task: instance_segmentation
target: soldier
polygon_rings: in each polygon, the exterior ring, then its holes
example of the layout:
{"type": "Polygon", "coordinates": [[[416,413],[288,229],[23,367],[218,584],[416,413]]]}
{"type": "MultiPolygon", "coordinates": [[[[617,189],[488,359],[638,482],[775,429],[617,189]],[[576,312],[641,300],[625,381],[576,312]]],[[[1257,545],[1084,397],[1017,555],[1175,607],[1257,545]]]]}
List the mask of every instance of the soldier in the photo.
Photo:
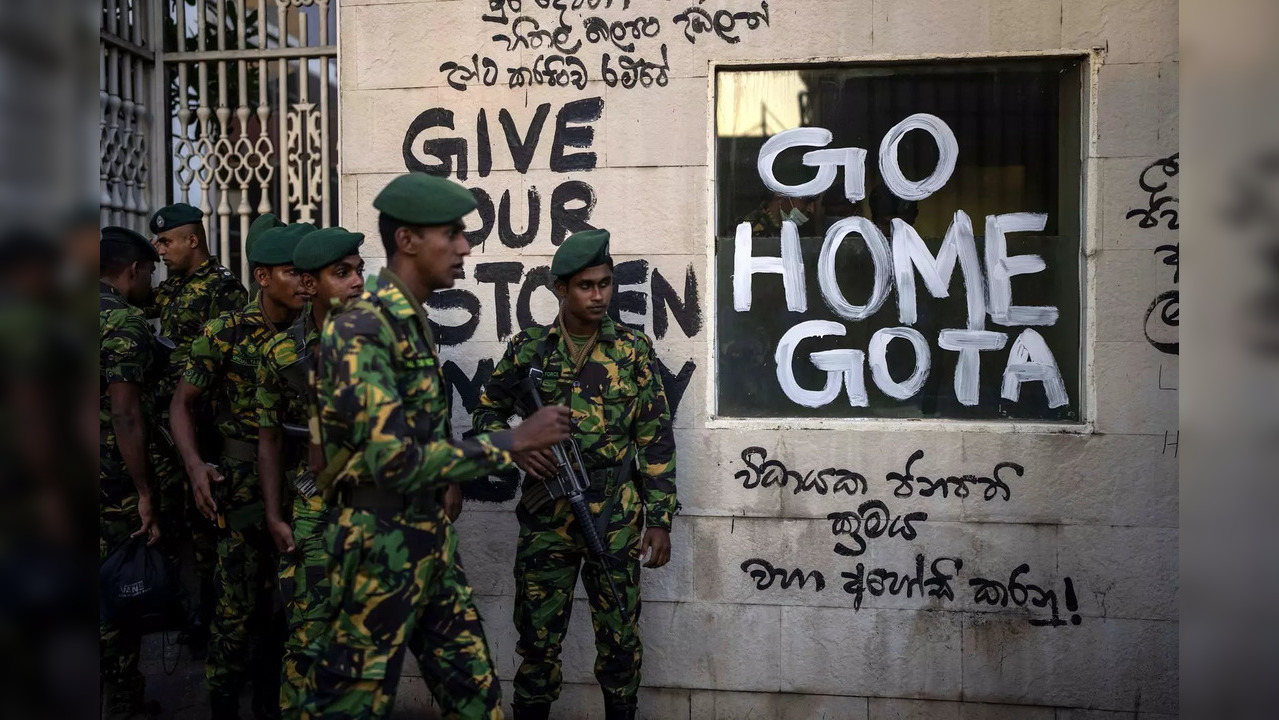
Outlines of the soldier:
{"type": "Polygon", "coordinates": [[[302,274],[303,287],[312,298],[309,306],[288,329],[276,335],[263,350],[257,392],[259,411],[259,470],[269,532],[281,556],[279,566],[280,591],[286,605],[287,621],[280,703],[285,718],[297,717],[310,660],[308,647],[323,634],[329,619],[327,560],[322,534],[327,526],[328,505],[315,488],[315,477],[323,464],[321,456],[311,457],[308,451],[323,452],[320,445],[308,442],[308,425],[315,410],[314,351],[331,306],[359,296],[362,292],[364,263],[358,252],[365,236],[338,227],[314,231],[301,240],[294,252],[294,265],[302,274]],[[282,514],[281,487],[283,478],[288,477],[292,509],[291,515],[282,514]]]}
{"type": "MultiPolygon", "coordinates": [[[[149,386],[154,380],[155,344],[143,312],[138,307],[150,296],[152,272],[159,258],[143,236],[126,228],[108,227],[101,230],[100,321],[100,472],[99,546],[101,562],[129,538],[146,534],[151,545],[160,537],[158,510],[147,454],[147,416],[151,407],[149,386]]],[[[104,706],[110,717],[130,717],[144,712],[144,679],[138,668],[140,637],[134,628],[100,623],[101,674],[106,696],[104,706]]]]}
{"type": "Polygon", "coordinates": [[[197,509],[218,526],[217,598],[205,671],[214,719],[238,717],[238,697],[245,680],[253,679],[253,713],[260,718],[278,715],[281,626],[277,629],[272,613],[274,580],[272,544],[265,525],[265,510],[257,477],[258,419],[256,391],[259,357],[267,341],[295,320],[307,300],[298,271],[293,267],[292,254],[302,235],[315,227],[303,224],[270,229],[257,238],[248,253],[260,294],[240,310],[227,313],[206,324],[200,336],[192,344],[186,370],[176,390],[170,408],[172,433],[192,486],[197,509]],[[203,458],[196,441],[192,410],[204,395],[213,397],[222,444],[220,456],[203,458]]]}
{"type": "Polygon", "coordinates": [[[564,403],[572,409],[574,432],[591,483],[586,497],[608,554],[609,568],[591,556],[567,500],[551,495],[557,470],[552,456],[544,451],[518,453],[515,460],[527,474],[517,514],[520,527],[515,561],[517,649],[523,660],[514,677],[516,720],[546,718],[561,689],[560,649],[569,621],[573,592],[583,561],[590,569],[581,575],[591,608],[597,648],[595,674],[603,690],[607,719],[635,718],[642,650],[638,629],[640,559],[646,557],[645,567],[659,568],[671,558],[670,527],[677,505],[675,493],[675,448],[670,415],[649,337],[607,316],[613,291],[609,236],[606,230],[589,230],[569,236],[556,252],[551,267],[562,308],[555,325],[527,328],[512,338],[474,413],[473,424],[480,433],[503,429],[522,399],[516,385],[532,373],[545,403],[564,403]],[[610,573],[624,607],[617,607],[603,573],[610,573]]]}
{"type": "Polygon", "coordinates": [[[432,291],[453,286],[470,251],[461,219],[477,207],[472,193],[446,180],[417,173],[396,177],[374,200],[389,266],[369,281],[360,298],[333,312],[322,333],[318,359],[320,426],[327,463],[319,485],[336,487],[335,514],[326,536],[334,613],[307,680],[306,716],[333,718],[384,718],[390,713],[406,648],[415,654],[427,685],[447,717],[501,718],[500,693],[490,653],[458,553],[456,535],[440,504],[444,486],[514,468],[511,452],[547,447],[567,436],[567,409],[557,406],[532,416],[516,430],[454,441],[446,385],[423,303],[432,291]]]}
{"type": "MultiPolygon", "coordinates": [[[[199,622],[184,634],[198,656],[203,654],[213,609],[213,576],[216,563],[216,537],[213,526],[195,510],[190,484],[181,468],[180,460],[168,434],[169,402],[185,368],[192,342],[199,336],[205,324],[223,313],[241,309],[248,301],[247,293],[239,280],[210,254],[201,210],[183,202],[161,208],[151,218],[152,243],[169,274],[156,290],[147,314],[159,319],[159,333],[173,343],[166,372],[159,380],[156,390],[157,427],[159,431],[152,442],[152,461],[159,484],[168,541],[176,543],[180,534],[188,537],[192,544],[196,577],[200,585],[199,622]]],[[[261,231],[279,224],[273,215],[267,214],[259,218],[250,229],[250,240],[261,231]]],[[[213,427],[197,428],[197,434],[217,434],[213,427]]],[[[206,410],[199,415],[206,420],[211,419],[211,413],[206,410]]]]}

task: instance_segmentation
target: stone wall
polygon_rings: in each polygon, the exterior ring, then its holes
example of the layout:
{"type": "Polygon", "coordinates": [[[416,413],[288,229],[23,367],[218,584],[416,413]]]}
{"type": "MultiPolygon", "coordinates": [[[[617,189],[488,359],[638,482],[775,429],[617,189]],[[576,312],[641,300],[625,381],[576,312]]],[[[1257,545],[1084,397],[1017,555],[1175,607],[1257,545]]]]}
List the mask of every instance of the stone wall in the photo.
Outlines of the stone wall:
{"type": "MultiPolygon", "coordinates": [[[[1176,300],[1176,216],[1129,214],[1177,191],[1173,155],[1178,152],[1177,4],[1169,0],[927,0],[772,0],[762,21],[763,4],[740,0],[677,4],[648,0],[455,0],[385,3],[348,0],[340,8],[342,223],[366,233],[370,271],[384,264],[371,200],[393,175],[450,160],[452,177],[485,193],[493,209],[468,224],[489,229],[469,260],[467,277],[431,311],[457,343],[445,346],[459,432],[470,426],[466,411],[513,329],[555,315],[544,273],[558,241],[582,222],[612,230],[617,260],[630,261],[625,318],[654,336],[668,392],[675,401],[682,513],[675,522],[673,563],[644,575],[643,629],[646,647],[641,716],[656,718],[1055,718],[1165,717],[1177,715],[1178,577],[1177,370],[1175,338],[1176,300]],[[714,416],[714,71],[720,62],[1078,53],[1088,62],[1084,137],[1083,422],[1065,428],[1031,424],[935,421],[735,421],[714,416]],[[613,22],[651,16],[660,23],[624,26],[621,46],[606,37],[613,22]],[[588,17],[605,19],[604,38],[590,43],[588,17]],[[531,202],[539,203],[536,231],[528,223],[531,202]],[[865,554],[840,553],[861,541],[865,554]],[[555,35],[562,19],[573,32],[555,35]]],[[[516,667],[512,622],[514,503],[487,487],[458,520],[467,566],[504,681],[516,667]]],[[[589,616],[579,594],[565,654],[566,687],[556,717],[597,717],[589,616]]],[[[403,684],[402,705],[426,703],[420,679],[409,676],[403,684]]]]}

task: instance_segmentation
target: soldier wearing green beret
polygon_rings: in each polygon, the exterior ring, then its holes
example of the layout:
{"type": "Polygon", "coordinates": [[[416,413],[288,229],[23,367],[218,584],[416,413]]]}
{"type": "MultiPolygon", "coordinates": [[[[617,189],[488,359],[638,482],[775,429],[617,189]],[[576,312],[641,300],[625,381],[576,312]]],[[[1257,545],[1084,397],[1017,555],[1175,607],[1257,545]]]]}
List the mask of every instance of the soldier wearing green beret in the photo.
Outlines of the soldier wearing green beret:
{"type": "Polygon", "coordinates": [[[249,257],[260,294],[241,309],[226,313],[207,323],[191,348],[187,366],[170,405],[172,434],[191,482],[197,509],[218,527],[216,583],[217,595],[205,675],[214,719],[238,717],[238,695],[246,681],[253,679],[253,710],[258,717],[271,717],[278,713],[281,627],[277,630],[271,607],[275,581],[273,546],[266,528],[264,502],[257,479],[258,415],[256,393],[259,359],[266,343],[301,313],[307,298],[292,257],[296,244],[315,226],[300,224],[269,229],[256,239],[249,257]],[[212,397],[222,446],[218,456],[202,457],[195,435],[192,412],[200,397],[212,397]]]}
{"type": "MultiPolygon", "coordinates": [[[[200,587],[197,615],[199,622],[184,635],[198,656],[203,654],[213,610],[213,576],[216,563],[216,537],[213,527],[195,509],[191,488],[175,448],[168,436],[169,403],[187,363],[192,342],[199,336],[205,324],[224,313],[243,308],[249,298],[241,282],[210,253],[201,209],[179,202],[156,211],[150,222],[153,246],[167,268],[168,276],[157,288],[147,314],[159,319],[160,334],[174,343],[168,357],[167,370],[156,387],[157,432],[152,444],[152,460],[160,487],[161,499],[169,542],[177,542],[179,534],[192,542],[195,571],[200,587]]],[[[212,425],[212,410],[205,404],[196,415],[202,420],[196,434],[214,440],[218,431],[212,425]]],[[[280,223],[271,214],[262,215],[250,229],[250,237],[280,223]]]]}
{"type": "Polygon", "coordinates": [[[677,506],[675,491],[676,454],[671,418],[651,342],[644,333],[613,321],[607,314],[613,292],[613,264],[606,230],[590,230],[569,236],[554,255],[551,269],[562,304],[558,320],[548,327],[528,327],[511,339],[474,412],[473,427],[481,433],[504,429],[519,406],[529,405],[517,386],[531,376],[545,404],[560,403],[571,407],[574,432],[591,484],[585,495],[609,557],[605,567],[591,554],[567,500],[557,494],[555,459],[545,450],[516,454],[516,462],[527,473],[517,514],[520,527],[515,561],[516,595],[514,618],[519,638],[516,649],[523,659],[513,682],[516,720],[546,718],[561,689],[560,649],[569,621],[574,589],[580,572],[589,599],[597,646],[595,673],[602,688],[607,720],[635,718],[643,646],[638,633],[640,560],[653,569],[668,563],[671,551],[669,531],[677,506]],[[622,607],[618,608],[603,573],[608,573],[619,590],[622,607]]]}
{"type": "MultiPolygon", "coordinates": [[[[259,470],[268,528],[280,557],[278,576],[287,616],[280,704],[285,719],[300,716],[305,680],[310,664],[309,648],[325,632],[330,615],[324,531],[327,527],[328,504],[316,489],[315,478],[323,470],[322,450],[307,429],[317,408],[314,381],[314,351],[331,307],[359,296],[363,288],[364,261],[358,252],[365,236],[335,226],[310,233],[299,242],[292,257],[311,302],[288,329],[275,335],[262,352],[257,389],[259,412],[259,470]],[[281,486],[287,487],[291,498],[291,515],[282,511],[281,486]]],[[[318,422],[314,437],[318,441],[318,422]]]]}
{"type": "Polygon", "coordinates": [[[326,465],[318,484],[333,493],[334,515],[326,536],[332,598],[340,598],[308,676],[304,717],[347,718],[386,718],[391,711],[406,649],[414,652],[429,690],[448,718],[501,718],[500,691],[484,633],[458,553],[458,540],[441,502],[444,487],[513,468],[512,452],[548,447],[567,436],[567,409],[550,407],[518,428],[459,441],[453,438],[446,385],[423,303],[432,291],[453,286],[470,251],[462,219],[477,206],[470,192],[447,180],[417,173],[395,178],[373,201],[389,264],[377,277],[369,278],[361,297],[332,312],[322,332],[318,354],[319,434],[324,444],[326,465]]]}
{"type": "MultiPolygon", "coordinates": [[[[101,230],[100,265],[100,475],[99,534],[100,563],[131,537],[147,534],[150,545],[161,537],[156,494],[147,455],[147,422],[152,406],[150,389],[156,381],[156,344],[140,307],[151,293],[151,279],[158,257],[145,238],[130,229],[111,227],[101,230]]],[[[138,668],[140,637],[134,628],[101,621],[100,626],[101,674],[104,686],[104,707],[108,717],[129,717],[144,711],[144,679],[138,668]]]]}

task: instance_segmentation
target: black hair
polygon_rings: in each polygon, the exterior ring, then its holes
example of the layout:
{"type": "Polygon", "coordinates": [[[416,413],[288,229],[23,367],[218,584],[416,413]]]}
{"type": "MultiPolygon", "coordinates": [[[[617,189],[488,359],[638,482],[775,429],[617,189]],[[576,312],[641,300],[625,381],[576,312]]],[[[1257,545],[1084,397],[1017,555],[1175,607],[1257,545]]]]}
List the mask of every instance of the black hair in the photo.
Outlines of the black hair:
{"type": "MultiPolygon", "coordinates": [[[[562,282],[566,285],[570,284],[571,279],[581,272],[591,267],[595,267],[595,265],[591,265],[581,269],[571,275],[555,276],[555,282],[562,282]]],[[[611,255],[602,263],[597,263],[596,265],[603,264],[607,265],[612,272],[615,268],[614,261],[611,255]]]]}
{"type": "Polygon", "coordinates": [[[397,244],[395,238],[396,234],[401,227],[414,227],[412,224],[403,222],[384,213],[379,213],[378,220],[378,226],[379,234],[385,250],[388,261],[397,251],[397,244]]]}
{"type": "Polygon", "coordinates": [[[100,276],[105,277],[113,277],[119,275],[131,265],[136,262],[154,261],[154,251],[147,253],[148,248],[132,241],[112,238],[103,238],[100,244],[100,276]]]}

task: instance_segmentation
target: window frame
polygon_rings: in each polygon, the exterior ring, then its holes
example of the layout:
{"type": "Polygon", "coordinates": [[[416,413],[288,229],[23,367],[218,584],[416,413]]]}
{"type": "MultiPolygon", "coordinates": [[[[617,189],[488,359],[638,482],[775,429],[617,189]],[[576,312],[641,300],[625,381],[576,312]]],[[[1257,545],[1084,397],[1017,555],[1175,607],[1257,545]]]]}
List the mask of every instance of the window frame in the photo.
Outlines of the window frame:
{"type": "Polygon", "coordinates": [[[1066,50],[961,54],[903,54],[761,60],[708,60],[706,139],[707,154],[706,219],[707,246],[704,270],[710,279],[708,337],[705,360],[708,371],[704,404],[706,429],[765,430],[927,431],[1059,434],[1093,434],[1096,430],[1096,391],[1095,374],[1097,250],[1100,246],[1100,159],[1097,155],[1097,74],[1105,56],[1102,48],[1086,50],[1066,50]],[[1078,219],[1080,228],[1079,299],[1080,328],[1079,351],[1080,386],[1078,399],[1080,420],[1072,422],[1021,420],[926,418],[878,418],[868,417],[824,418],[804,416],[739,417],[721,415],[718,408],[719,394],[718,349],[720,316],[716,305],[721,287],[717,269],[717,250],[719,203],[717,144],[718,74],[724,71],[769,71],[801,69],[805,66],[857,65],[878,66],[919,62],[993,62],[1028,59],[1054,59],[1077,60],[1081,62],[1079,162],[1080,166],[1078,219]]]}

